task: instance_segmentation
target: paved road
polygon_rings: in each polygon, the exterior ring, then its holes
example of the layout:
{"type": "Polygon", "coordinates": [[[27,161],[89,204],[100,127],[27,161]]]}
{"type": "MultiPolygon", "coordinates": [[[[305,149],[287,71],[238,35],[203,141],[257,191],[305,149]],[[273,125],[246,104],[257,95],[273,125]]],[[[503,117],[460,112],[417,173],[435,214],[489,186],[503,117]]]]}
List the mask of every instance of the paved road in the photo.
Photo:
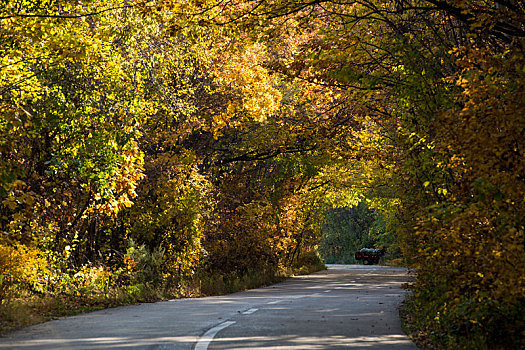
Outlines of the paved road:
{"type": "Polygon", "coordinates": [[[406,270],[379,266],[345,265],[331,266],[328,270],[305,276],[296,277],[272,286],[224,296],[195,299],[184,299],[108,309],[56,320],[22,330],[0,339],[0,349],[193,349],[197,350],[216,349],[327,349],[360,348],[397,350],[417,348],[403,332],[399,321],[397,308],[405,293],[399,286],[408,279],[406,270]]]}

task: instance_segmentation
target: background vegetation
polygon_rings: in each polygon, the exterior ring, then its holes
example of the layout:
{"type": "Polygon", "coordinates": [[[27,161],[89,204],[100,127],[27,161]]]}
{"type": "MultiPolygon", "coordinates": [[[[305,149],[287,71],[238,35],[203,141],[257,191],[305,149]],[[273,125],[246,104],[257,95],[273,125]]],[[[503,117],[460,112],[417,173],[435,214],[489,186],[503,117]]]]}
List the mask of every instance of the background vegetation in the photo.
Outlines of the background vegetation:
{"type": "Polygon", "coordinates": [[[329,258],[331,242],[340,235],[347,252],[359,244],[383,244],[401,248],[405,262],[419,271],[406,309],[418,334],[441,348],[519,348],[525,346],[525,263],[524,70],[525,7],[522,2],[510,0],[288,1],[106,1],[0,0],[0,294],[2,327],[34,321],[15,315],[31,315],[35,306],[43,314],[171,295],[207,294],[265,282],[304,266],[319,265],[318,246],[329,258]]]}
{"type": "Polygon", "coordinates": [[[385,257],[382,261],[388,260],[393,263],[397,262],[401,264],[400,250],[396,243],[394,235],[387,228],[387,217],[379,211],[368,208],[366,202],[360,202],[357,206],[336,208],[330,210],[326,212],[325,221],[321,231],[321,240],[319,248],[319,252],[324,261],[328,264],[352,264],[359,263],[354,256],[355,252],[362,248],[370,248],[377,247],[377,249],[385,248],[386,252],[385,257]]]}

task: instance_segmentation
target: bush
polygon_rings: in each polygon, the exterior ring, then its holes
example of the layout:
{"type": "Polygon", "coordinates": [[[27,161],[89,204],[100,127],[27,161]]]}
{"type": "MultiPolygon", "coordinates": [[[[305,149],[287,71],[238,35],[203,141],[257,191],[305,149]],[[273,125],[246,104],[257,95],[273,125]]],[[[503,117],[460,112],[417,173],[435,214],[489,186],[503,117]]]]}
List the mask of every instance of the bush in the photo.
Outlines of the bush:
{"type": "Polygon", "coordinates": [[[163,280],[163,274],[162,270],[165,260],[165,250],[161,247],[157,247],[151,252],[144,244],[137,247],[134,241],[130,241],[129,247],[124,258],[125,266],[126,264],[127,274],[130,279],[132,284],[151,283],[154,285],[159,285],[163,280]]]}
{"type": "Polygon", "coordinates": [[[42,252],[35,248],[18,244],[11,245],[0,243],[0,302],[5,299],[15,296],[20,292],[27,289],[37,292],[42,292],[46,284],[46,280],[44,276],[48,276],[49,272],[47,260],[42,257],[42,252]]]}

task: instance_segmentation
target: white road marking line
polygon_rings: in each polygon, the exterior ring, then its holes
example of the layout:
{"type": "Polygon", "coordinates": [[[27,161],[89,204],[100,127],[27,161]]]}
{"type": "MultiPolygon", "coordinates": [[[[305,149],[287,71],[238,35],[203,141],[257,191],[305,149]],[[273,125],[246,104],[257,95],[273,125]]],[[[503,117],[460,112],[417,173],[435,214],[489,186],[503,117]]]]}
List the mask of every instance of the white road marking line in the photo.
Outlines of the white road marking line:
{"type": "Polygon", "coordinates": [[[207,350],[209,345],[217,333],[223,329],[231,325],[237,323],[234,321],[226,321],[214,327],[209,330],[201,337],[197,343],[194,348],[194,350],[207,350]]]}
{"type": "Polygon", "coordinates": [[[250,309],[241,313],[244,315],[248,315],[253,313],[259,310],[257,308],[253,308],[251,309],[250,309]]]}
{"type": "Polygon", "coordinates": [[[277,301],[268,302],[267,304],[271,305],[274,304],[280,303],[284,301],[282,300],[275,300],[277,301]]]}
{"type": "Polygon", "coordinates": [[[331,290],[324,290],[326,291],[322,291],[325,293],[331,292],[331,290]]]}
{"type": "Polygon", "coordinates": [[[306,295],[296,295],[298,296],[294,296],[288,297],[291,299],[298,299],[306,297],[306,295]]]}

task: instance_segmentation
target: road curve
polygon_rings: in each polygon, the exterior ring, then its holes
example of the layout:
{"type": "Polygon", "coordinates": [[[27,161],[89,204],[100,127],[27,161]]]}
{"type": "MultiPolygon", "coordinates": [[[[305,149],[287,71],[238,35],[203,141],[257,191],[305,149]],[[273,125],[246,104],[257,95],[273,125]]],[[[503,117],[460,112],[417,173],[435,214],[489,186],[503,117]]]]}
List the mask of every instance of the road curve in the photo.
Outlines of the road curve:
{"type": "Polygon", "coordinates": [[[402,331],[397,309],[405,294],[400,285],[409,279],[406,269],[377,266],[347,265],[330,265],[328,270],[305,276],[296,277],[275,285],[224,296],[195,299],[183,299],[107,309],[52,321],[20,330],[0,339],[0,349],[188,349],[200,350],[215,349],[322,349],[365,348],[396,350],[417,348],[402,331]]]}

